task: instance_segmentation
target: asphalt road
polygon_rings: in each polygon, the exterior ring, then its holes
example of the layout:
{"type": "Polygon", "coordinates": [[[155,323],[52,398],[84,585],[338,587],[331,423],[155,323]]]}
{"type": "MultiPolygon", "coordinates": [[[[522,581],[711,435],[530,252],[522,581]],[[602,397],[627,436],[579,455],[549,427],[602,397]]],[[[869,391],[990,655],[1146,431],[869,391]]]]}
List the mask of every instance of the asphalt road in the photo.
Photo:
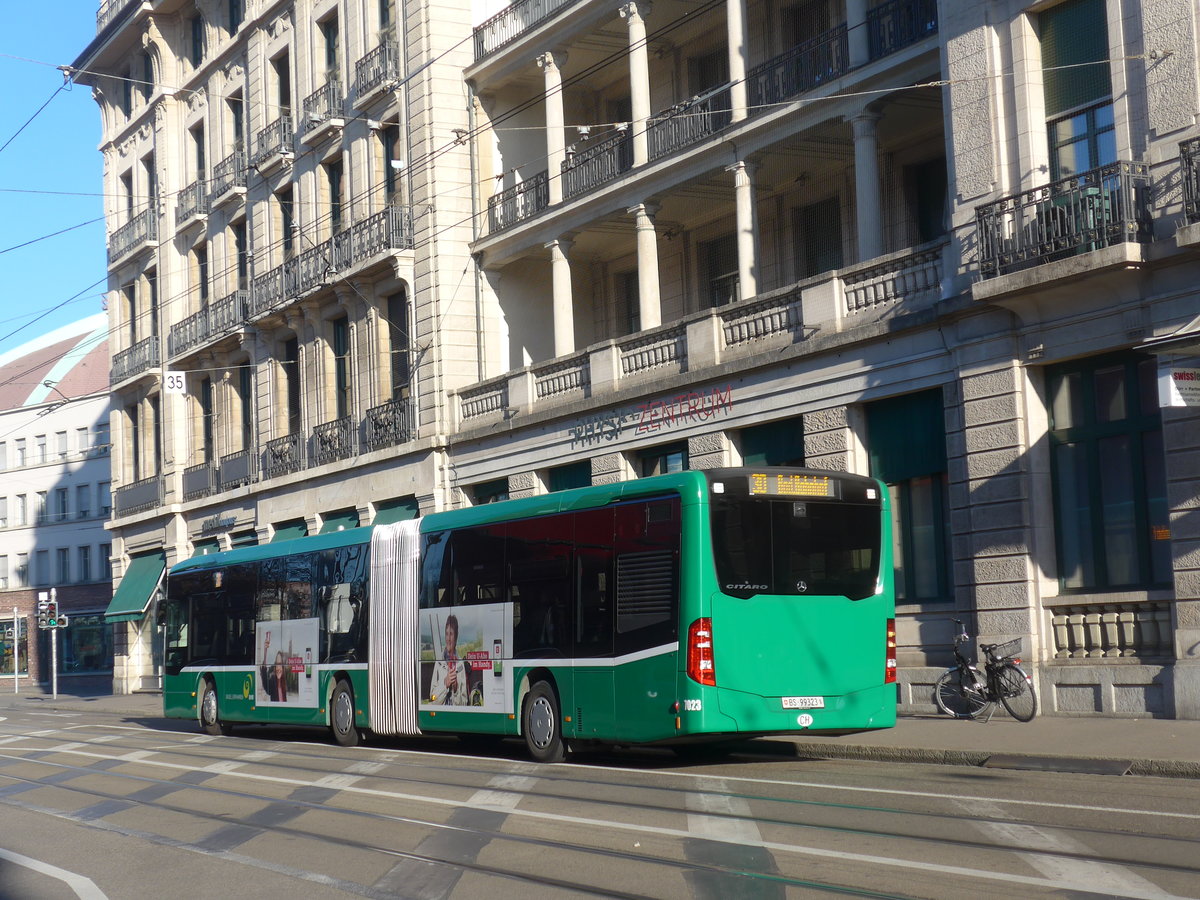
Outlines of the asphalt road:
{"type": "Polygon", "coordinates": [[[799,897],[833,894],[879,897],[1198,897],[1200,888],[1200,781],[745,755],[684,763],[670,753],[651,751],[572,756],[567,764],[544,767],[528,762],[516,742],[471,756],[453,739],[379,743],[349,750],[333,746],[319,733],[249,727],[226,739],[201,735],[188,723],[100,712],[0,710],[0,899],[275,897],[537,898],[567,896],[682,898],[799,897]]]}

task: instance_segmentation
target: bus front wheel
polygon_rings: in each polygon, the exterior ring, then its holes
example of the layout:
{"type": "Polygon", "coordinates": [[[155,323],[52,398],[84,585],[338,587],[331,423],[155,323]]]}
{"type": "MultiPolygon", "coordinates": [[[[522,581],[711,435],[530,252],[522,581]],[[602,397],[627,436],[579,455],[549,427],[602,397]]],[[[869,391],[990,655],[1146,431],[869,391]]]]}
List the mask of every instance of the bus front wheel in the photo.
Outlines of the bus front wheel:
{"type": "Polygon", "coordinates": [[[344,680],[339,680],[330,699],[330,720],[333,737],[338,744],[345,747],[357,746],[361,741],[361,735],[356,725],[353,692],[351,686],[344,680]]]}
{"type": "Polygon", "coordinates": [[[209,735],[220,736],[229,736],[232,731],[231,727],[221,722],[219,713],[217,693],[213,681],[205,678],[200,705],[200,723],[203,731],[209,735]]]}
{"type": "Polygon", "coordinates": [[[539,681],[533,685],[525,701],[522,728],[527,746],[534,759],[540,762],[560,762],[565,759],[566,747],[562,734],[558,700],[553,688],[546,681],[539,681]]]}

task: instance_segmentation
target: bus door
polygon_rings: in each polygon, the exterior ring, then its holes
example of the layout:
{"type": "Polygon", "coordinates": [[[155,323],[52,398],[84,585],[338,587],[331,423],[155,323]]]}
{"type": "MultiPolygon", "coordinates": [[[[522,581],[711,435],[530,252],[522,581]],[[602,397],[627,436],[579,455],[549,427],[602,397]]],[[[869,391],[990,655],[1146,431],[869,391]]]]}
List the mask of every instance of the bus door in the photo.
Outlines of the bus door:
{"type": "Polygon", "coordinates": [[[613,642],[615,600],[613,574],[613,509],[584,510],[575,515],[575,608],[573,618],[574,695],[577,734],[583,738],[606,739],[615,735],[617,722],[614,693],[613,642]]]}

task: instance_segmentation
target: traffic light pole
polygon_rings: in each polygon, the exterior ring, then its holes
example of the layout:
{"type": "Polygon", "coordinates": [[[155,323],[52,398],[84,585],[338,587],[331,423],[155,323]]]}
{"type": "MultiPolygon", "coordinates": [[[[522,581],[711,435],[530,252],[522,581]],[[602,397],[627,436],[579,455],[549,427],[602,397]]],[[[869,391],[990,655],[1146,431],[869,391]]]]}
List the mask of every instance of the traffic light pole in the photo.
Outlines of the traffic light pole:
{"type": "Polygon", "coordinates": [[[17,607],[13,607],[13,637],[12,644],[13,678],[14,694],[19,693],[19,677],[20,627],[19,612],[17,607]]]}

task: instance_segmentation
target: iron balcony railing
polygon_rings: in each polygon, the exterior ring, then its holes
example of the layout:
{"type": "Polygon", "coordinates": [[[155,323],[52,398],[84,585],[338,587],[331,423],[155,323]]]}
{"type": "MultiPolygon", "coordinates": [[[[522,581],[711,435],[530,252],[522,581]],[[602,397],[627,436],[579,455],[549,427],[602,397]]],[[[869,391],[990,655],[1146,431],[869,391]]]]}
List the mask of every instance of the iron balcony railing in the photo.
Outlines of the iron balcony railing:
{"type": "Polygon", "coordinates": [[[197,180],[186,187],[178,194],[175,213],[175,221],[177,229],[195,216],[207,214],[209,210],[207,189],[205,180],[197,180]]]}
{"type": "Polygon", "coordinates": [[[344,99],[340,82],[336,80],[330,80],[304,99],[302,106],[303,114],[302,131],[308,132],[336,118],[341,118],[344,114],[344,99]]]}
{"type": "Polygon", "coordinates": [[[844,74],[849,69],[848,32],[844,23],[819,36],[796,46],[789,51],[751,69],[747,75],[748,101],[754,112],[762,112],[761,107],[784,102],[844,74]]]}
{"type": "Polygon", "coordinates": [[[134,0],[104,0],[101,3],[97,12],[97,34],[118,17],[123,10],[132,4],[134,0]]]}
{"type": "Polygon", "coordinates": [[[277,154],[289,155],[293,153],[294,141],[294,132],[292,120],[290,115],[282,115],[257,133],[255,141],[254,156],[254,165],[260,165],[269,158],[277,154]]]}
{"type": "Polygon", "coordinates": [[[157,202],[151,201],[149,208],[138,214],[125,225],[120,227],[110,235],[108,243],[108,261],[111,263],[127,255],[142,244],[158,241],[157,202]]]}
{"type": "Polygon", "coordinates": [[[158,474],[115,489],[112,493],[114,508],[117,515],[126,515],[161,506],[164,494],[162,477],[158,474]]]}
{"type": "Polygon", "coordinates": [[[1193,138],[1181,143],[1180,147],[1181,175],[1183,187],[1184,214],[1189,223],[1200,222],[1200,138],[1193,138]]]}
{"type": "Polygon", "coordinates": [[[542,171],[514,186],[492,196],[488,202],[488,211],[489,233],[496,233],[531,217],[547,207],[549,202],[548,172],[542,171]]]}
{"type": "Polygon", "coordinates": [[[159,337],[151,336],[114,355],[110,373],[112,382],[119,382],[143,373],[150,369],[159,367],[161,363],[159,337]]]}
{"type": "Polygon", "coordinates": [[[218,470],[218,477],[221,491],[228,490],[255,482],[258,476],[258,453],[256,449],[246,449],[221,457],[218,470]]]}
{"type": "Polygon", "coordinates": [[[172,326],[168,335],[168,357],[175,357],[189,350],[206,342],[211,332],[208,307],[205,307],[172,326]]]}
{"type": "Polygon", "coordinates": [[[249,290],[239,290],[205,307],[171,327],[168,337],[168,356],[172,358],[177,356],[240,327],[246,322],[249,312],[249,290]]]}
{"type": "Polygon", "coordinates": [[[411,439],[412,433],[412,403],[406,399],[394,399],[366,410],[363,439],[365,447],[370,450],[399,445],[411,439]]]}
{"type": "Polygon", "coordinates": [[[649,119],[647,131],[650,159],[657,159],[691,145],[723,129],[731,120],[730,84],[725,84],[685,101],[679,103],[649,119]]]}
{"type": "Polygon", "coordinates": [[[356,74],[354,89],[355,97],[362,97],[382,86],[399,80],[401,76],[401,59],[398,44],[395,40],[385,40],[381,45],[358,61],[355,68],[356,74]]]}
{"type": "Polygon", "coordinates": [[[1127,242],[1148,242],[1152,237],[1149,173],[1147,164],[1122,161],[1058,180],[1058,181],[975,208],[980,246],[980,272],[985,279],[1079,254],[1127,242]]]}
{"type": "Polygon", "coordinates": [[[474,29],[474,60],[478,62],[486,56],[513,41],[560,10],[574,4],[577,0],[520,0],[501,11],[474,29]]]}
{"type": "Polygon", "coordinates": [[[586,193],[615,179],[633,166],[632,138],[626,129],[579,151],[568,154],[561,167],[564,199],[586,193]]]}
{"type": "Polygon", "coordinates": [[[262,473],[265,478],[276,477],[301,470],[304,466],[303,440],[299,432],[268,441],[265,446],[262,473]]]}
{"type": "Polygon", "coordinates": [[[245,188],[247,183],[246,179],[247,175],[246,154],[239,149],[217,164],[213,169],[211,178],[209,182],[210,188],[209,200],[210,205],[236,188],[245,188]]]}
{"type": "Polygon", "coordinates": [[[867,11],[868,42],[869,54],[872,60],[881,58],[922,40],[938,31],[937,0],[889,0],[867,11]]]}
{"type": "Polygon", "coordinates": [[[248,313],[249,290],[238,290],[210,305],[209,310],[210,335],[218,336],[240,328],[246,321],[248,313]]]}
{"type": "Polygon", "coordinates": [[[182,488],[183,498],[185,502],[209,496],[216,491],[216,469],[210,460],[203,463],[185,468],[182,474],[182,488]]]}
{"type": "Polygon", "coordinates": [[[312,452],[311,459],[312,465],[320,465],[348,458],[354,454],[354,447],[351,439],[353,430],[351,416],[345,416],[314,427],[312,435],[312,452]]]}

